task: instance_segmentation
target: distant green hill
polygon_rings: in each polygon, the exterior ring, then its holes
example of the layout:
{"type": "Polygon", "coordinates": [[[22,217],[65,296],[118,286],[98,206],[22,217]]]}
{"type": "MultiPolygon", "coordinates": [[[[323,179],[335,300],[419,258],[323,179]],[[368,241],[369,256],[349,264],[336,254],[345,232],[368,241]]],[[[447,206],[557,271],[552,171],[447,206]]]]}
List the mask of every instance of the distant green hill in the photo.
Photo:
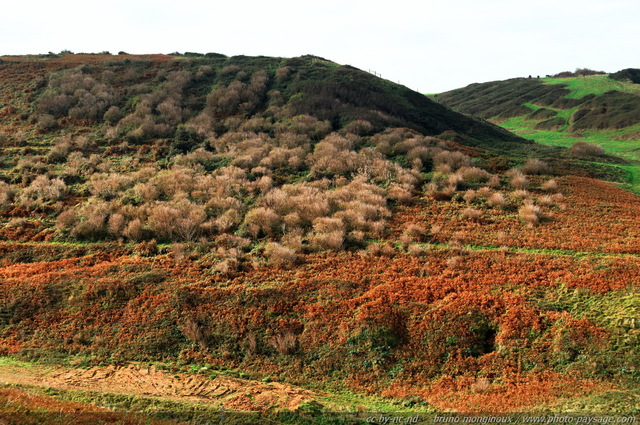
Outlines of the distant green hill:
{"type": "MultiPolygon", "coordinates": [[[[558,78],[550,77],[540,79],[521,78],[477,84],[432,96],[435,100],[457,111],[495,123],[520,136],[543,144],[569,147],[579,141],[601,145],[606,153],[619,156],[633,161],[640,161],[640,85],[640,69],[626,69],[613,74],[584,75],[558,78]]],[[[627,173],[627,181],[637,187],[640,176],[640,167],[633,162],[623,167],[627,173]]]]}
{"type": "Polygon", "coordinates": [[[435,97],[441,103],[463,113],[486,119],[504,119],[524,116],[527,120],[538,122],[534,125],[539,129],[547,129],[552,128],[565,131],[588,129],[622,129],[640,123],[640,85],[630,81],[638,74],[629,73],[628,80],[622,78],[627,74],[616,73],[619,79],[615,79],[608,75],[595,75],[580,77],[532,79],[522,78],[471,85],[467,87],[440,94],[435,97]]]}

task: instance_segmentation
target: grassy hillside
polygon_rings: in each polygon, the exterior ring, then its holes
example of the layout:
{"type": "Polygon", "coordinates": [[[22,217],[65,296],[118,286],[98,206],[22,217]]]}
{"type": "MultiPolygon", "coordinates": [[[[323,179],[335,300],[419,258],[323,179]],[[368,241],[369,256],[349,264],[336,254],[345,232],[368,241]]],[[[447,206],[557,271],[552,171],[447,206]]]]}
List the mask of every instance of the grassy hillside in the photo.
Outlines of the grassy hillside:
{"type": "MultiPolygon", "coordinates": [[[[541,79],[518,79],[474,85],[438,95],[436,100],[459,111],[487,119],[525,138],[547,145],[570,147],[577,142],[601,146],[605,153],[628,159],[629,163],[618,166],[626,175],[625,180],[631,190],[639,191],[640,171],[637,144],[640,139],[640,85],[633,82],[638,70],[629,69],[610,75],[594,75],[562,77],[549,77],[541,79]]],[[[598,157],[596,147],[595,154],[581,159],[603,162],[598,157]]],[[[576,158],[583,156],[579,144],[575,150],[576,158]]]]}
{"type": "MultiPolygon", "coordinates": [[[[632,392],[638,380],[637,292],[639,271],[638,197],[593,176],[614,176],[622,160],[583,147],[583,153],[535,144],[493,125],[456,113],[408,89],[347,66],[310,56],[293,59],[192,54],[175,56],[54,55],[50,57],[5,57],[0,63],[1,129],[0,198],[0,354],[11,359],[0,363],[0,378],[22,387],[4,387],[0,400],[22,399],[29,390],[44,405],[90,410],[86,403],[122,409],[121,418],[198,419],[192,415],[224,406],[253,422],[258,416],[279,423],[345,423],[329,412],[405,411],[416,415],[450,412],[546,412],[565,409],[633,414],[638,408],[632,392]],[[23,361],[64,367],[64,372],[41,373],[54,391],[41,394],[10,368],[28,368],[23,361]],[[125,376],[126,395],[82,392],[89,383],[96,387],[125,376]],[[195,390],[180,400],[149,400],[149,394],[178,386],[195,390]],[[235,390],[211,397],[208,393],[233,380],[235,390]],[[155,415],[153,406],[170,406],[177,414],[155,415]],[[167,386],[143,387],[150,373],[167,386]]],[[[550,103],[560,102],[568,88],[541,86],[550,103]]],[[[43,415],[16,402],[23,419],[43,415]]]]}

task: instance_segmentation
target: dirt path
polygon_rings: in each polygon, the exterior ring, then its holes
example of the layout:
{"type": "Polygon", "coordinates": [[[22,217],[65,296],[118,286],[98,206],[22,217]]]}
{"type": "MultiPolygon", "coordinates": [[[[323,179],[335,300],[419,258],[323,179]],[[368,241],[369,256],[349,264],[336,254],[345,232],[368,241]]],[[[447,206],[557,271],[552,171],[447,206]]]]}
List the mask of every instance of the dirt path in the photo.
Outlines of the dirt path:
{"type": "Polygon", "coordinates": [[[271,408],[279,408],[294,410],[302,403],[318,399],[318,394],[290,385],[279,383],[269,383],[219,376],[213,379],[199,375],[171,375],[154,367],[132,365],[125,367],[95,367],[88,369],[70,369],[58,368],[46,370],[36,367],[17,365],[0,365],[0,383],[12,383],[72,390],[112,393],[161,398],[175,401],[209,403],[231,409],[261,411],[271,408]]]}

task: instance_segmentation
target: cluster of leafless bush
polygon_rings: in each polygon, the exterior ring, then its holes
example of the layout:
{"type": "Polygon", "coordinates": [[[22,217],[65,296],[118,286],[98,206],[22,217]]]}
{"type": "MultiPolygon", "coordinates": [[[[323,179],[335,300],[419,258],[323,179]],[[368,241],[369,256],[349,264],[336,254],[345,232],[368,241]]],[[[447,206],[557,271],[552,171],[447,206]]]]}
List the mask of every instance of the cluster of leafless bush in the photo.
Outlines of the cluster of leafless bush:
{"type": "Polygon", "coordinates": [[[556,193],[558,186],[554,179],[545,180],[538,189],[544,194],[538,195],[528,190],[532,187],[531,176],[542,175],[547,175],[551,172],[549,167],[544,161],[534,158],[526,160],[522,166],[510,169],[502,176],[492,174],[483,169],[473,166],[471,158],[460,152],[456,151],[452,152],[444,150],[435,156],[435,171],[431,180],[425,187],[425,193],[436,200],[449,200],[458,195],[468,206],[461,211],[462,217],[472,221],[481,221],[484,214],[483,210],[485,206],[495,209],[517,209],[520,217],[528,226],[534,226],[547,216],[548,209],[555,206],[560,206],[563,199],[562,194],[556,193]]]}
{"type": "MultiPolygon", "coordinates": [[[[424,182],[424,192],[436,200],[458,200],[466,203],[461,216],[482,223],[485,208],[518,210],[522,221],[535,226],[550,208],[562,201],[554,179],[541,184],[542,196],[531,193],[532,176],[549,173],[549,166],[534,158],[502,175],[493,174],[444,139],[425,136],[406,128],[391,128],[377,132],[369,121],[357,118],[338,129],[330,122],[305,114],[295,114],[272,83],[289,79],[292,69],[284,67],[271,74],[265,71],[246,72],[234,64],[217,71],[225,79],[198,102],[189,92],[216,72],[209,67],[190,70],[165,71],[148,82],[132,68],[117,78],[113,72],[84,67],[53,73],[44,92],[34,105],[39,128],[43,130],[55,127],[61,118],[92,123],[103,121],[102,128],[92,135],[67,135],[57,139],[46,155],[30,154],[15,162],[14,171],[23,177],[21,182],[10,184],[0,181],[0,209],[16,205],[32,211],[55,212],[59,236],[83,240],[157,241],[175,243],[217,240],[216,247],[208,254],[216,270],[225,273],[241,268],[249,250],[260,251],[272,264],[293,264],[304,252],[341,250],[352,247],[366,248],[378,255],[392,255],[394,246],[369,241],[383,237],[392,205],[412,202],[424,182]],[[117,87],[118,80],[139,83],[117,87]]],[[[400,235],[399,243],[414,255],[424,255],[428,231],[420,226],[410,226],[400,235]]]]}
{"type": "Polygon", "coordinates": [[[107,70],[101,73],[88,66],[81,66],[74,69],[62,71],[51,74],[47,87],[36,103],[35,108],[38,129],[45,130],[55,127],[59,118],[66,117],[80,121],[95,122],[101,120],[107,110],[119,101],[119,96],[110,84],[106,84],[102,81],[108,78],[107,70]]]}

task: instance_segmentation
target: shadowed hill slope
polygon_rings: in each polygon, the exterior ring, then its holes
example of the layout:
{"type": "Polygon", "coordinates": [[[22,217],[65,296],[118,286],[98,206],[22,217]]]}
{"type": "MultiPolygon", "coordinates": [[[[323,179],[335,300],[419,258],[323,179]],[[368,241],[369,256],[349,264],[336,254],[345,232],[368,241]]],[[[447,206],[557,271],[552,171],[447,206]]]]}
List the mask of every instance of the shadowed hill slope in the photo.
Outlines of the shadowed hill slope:
{"type": "Polygon", "coordinates": [[[569,131],[589,129],[622,129],[640,123],[640,85],[634,84],[634,70],[624,70],[610,76],[604,75],[593,75],[577,77],[533,79],[520,78],[472,85],[437,95],[436,99],[443,104],[463,113],[486,119],[503,119],[522,117],[539,122],[539,128],[544,129],[553,128],[569,131]]]}
{"type": "MultiPolygon", "coordinates": [[[[183,110],[163,136],[175,136],[176,124],[187,121],[207,106],[213,106],[215,117],[221,121],[230,117],[252,118],[258,116],[273,116],[274,105],[283,108],[286,116],[306,114],[330,122],[332,130],[338,130],[358,119],[368,120],[376,131],[389,127],[407,127],[432,136],[454,131],[470,144],[511,143],[526,142],[499,128],[461,115],[407,88],[349,66],[344,66],[313,56],[286,59],[280,58],[211,55],[207,57],[134,56],[66,55],[61,58],[47,59],[28,57],[5,58],[0,64],[0,74],[4,80],[32,79],[28,89],[35,107],[32,111],[19,111],[36,120],[47,114],[56,119],[55,123],[48,117],[40,120],[42,128],[87,123],[116,122],[116,112],[104,117],[107,110],[116,107],[124,116],[134,111],[141,94],[168,89],[182,97],[176,105],[183,110]],[[192,72],[196,75],[187,82],[167,81],[169,73],[192,72]],[[211,88],[217,89],[219,96],[208,100],[217,104],[206,104],[211,88]]],[[[225,131],[224,126],[218,126],[217,133],[225,131]]],[[[154,110],[151,115],[163,115],[160,111],[154,110]]]]}

